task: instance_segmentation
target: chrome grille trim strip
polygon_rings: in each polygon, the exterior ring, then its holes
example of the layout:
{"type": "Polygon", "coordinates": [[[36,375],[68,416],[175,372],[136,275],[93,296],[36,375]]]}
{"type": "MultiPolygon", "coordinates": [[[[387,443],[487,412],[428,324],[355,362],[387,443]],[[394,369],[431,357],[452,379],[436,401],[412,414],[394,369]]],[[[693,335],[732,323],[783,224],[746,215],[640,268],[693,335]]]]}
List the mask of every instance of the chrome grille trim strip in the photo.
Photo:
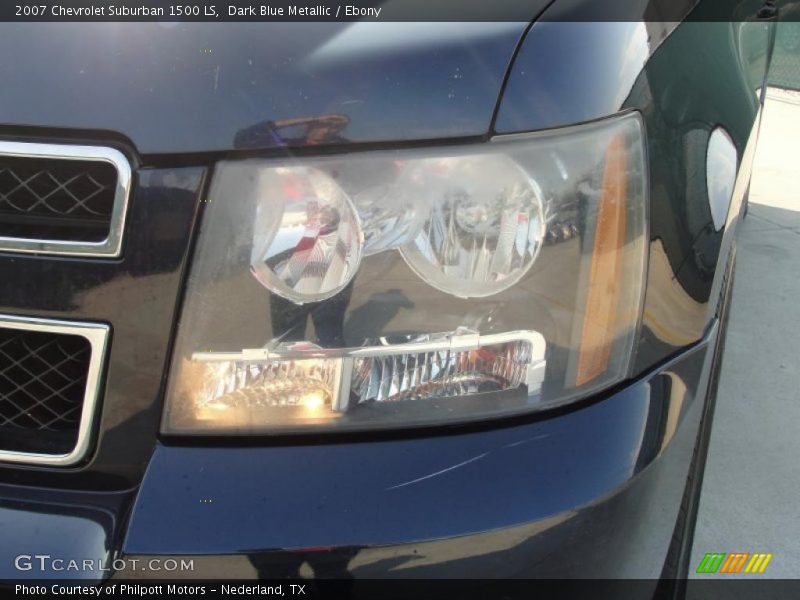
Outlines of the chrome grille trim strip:
{"type": "Polygon", "coordinates": [[[132,175],[130,163],[122,153],[111,147],[0,141],[0,156],[19,158],[63,160],[100,161],[111,164],[117,170],[117,180],[108,236],[104,240],[97,242],[22,238],[18,237],[0,236],[0,251],[68,256],[104,257],[111,258],[121,256],[124,230],[128,207],[132,175]]]}
{"type": "MultiPolygon", "coordinates": [[[[81,336],[90,343],[91,353],[76,444],[71,452],[64,454],[51,454],[10,451],[0,449],[0,462],[20,463],[49,466],[67,466],[75,464],[85,457],[90,447],[94,419],[101,391],[102,373],[108,346],[110,328],[107,324],[56,320],[6,315],[0,315],[0,328],[44,332],[49,333],[81,336]]],[[[37,435],[34,430],[30,435],[37,435]]]]}

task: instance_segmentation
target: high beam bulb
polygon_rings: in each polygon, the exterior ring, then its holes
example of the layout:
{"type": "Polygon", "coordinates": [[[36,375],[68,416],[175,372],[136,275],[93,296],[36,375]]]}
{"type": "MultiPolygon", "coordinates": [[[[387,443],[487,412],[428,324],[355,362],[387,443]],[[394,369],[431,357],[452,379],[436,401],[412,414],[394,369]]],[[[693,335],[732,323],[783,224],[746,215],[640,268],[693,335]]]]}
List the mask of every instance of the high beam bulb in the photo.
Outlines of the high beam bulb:
{"type": "Polygon", "coordinates": [[[419,161],[407,180],[415,192],[426,199],[426,205],[432,207],[415,238],[400,250],[411,268],[432,286],[459,297],[482,297],[498,293],[516,283],[532,266],[541,247],[545,232],[541,191],[536,183],[513,161],[506,156],[493,154],[419,161]]]}
{"type": "Polygon", "coordinates": [[[336,294],[349,284],[358,269],[363,249],[363,235],[357,214],[349,198],[331,177],[317,169],[306,167],[281,167],[265,170],[261,184],[266,201],[257,206],[251,262],[251,270],[256,279],[273,292],[298,304],[324,300],[336,294]]]}

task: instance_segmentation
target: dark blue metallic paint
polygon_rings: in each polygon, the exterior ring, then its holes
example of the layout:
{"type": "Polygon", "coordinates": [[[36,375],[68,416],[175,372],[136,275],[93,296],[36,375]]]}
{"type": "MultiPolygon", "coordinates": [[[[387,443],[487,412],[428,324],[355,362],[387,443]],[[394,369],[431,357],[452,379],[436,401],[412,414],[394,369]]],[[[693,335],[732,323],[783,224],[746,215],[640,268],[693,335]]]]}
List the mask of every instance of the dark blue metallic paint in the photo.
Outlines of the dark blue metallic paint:
{"type": "MultiPolygon", "coordinates": [[[[306,144],[306,138],[284,122],[296,118],[317,119],[344,114],[347,126],[326,143],[411,140],[483,135],[488,131],[500,88],[517,43],[528,24],[524,23],[136,23],[122,24],[8,23],[0,25],[0,55],[16,57],[0,62],[0,123],[46,128],[113,131],[128,138],[141,154],[187,153],[306,144]],[[252,135],[253,127],[264,130],[264,136],[252,135]]],[[[544,7],[545,0],[531,3],[531,19],[544,7]]]]}
{"type": "Polygon", "coordinates": [[[3,533],[0,549],[0,582],[15,579],[40,579],[45,578],[102,580],[111,573],[101,571],[102,565],[109,565],[123,517],[129,507],[134,494],[127,492],[97,494],[88,492],[60,490],[57,494],[50,489],[46,489],[7,485],[0,485],[0,527],[3,533]],[[36,555],[46,555],[54,559],[66,559],[61,570],[41,569],[36,555]],[[65,569],[69,559],[81,561],[85,559],[93,560],[94,570],[65,569]]]}
{"type": "Polygon", "coordinates": [[[650,41],[647,24],[638,22],[604,23],[600,25],[590,22],[545,22],[534,23],[516,59],[500,105],[494,129],[499,134],[558,127],[600,118],[619,112],[650,55],[650,41]]]}

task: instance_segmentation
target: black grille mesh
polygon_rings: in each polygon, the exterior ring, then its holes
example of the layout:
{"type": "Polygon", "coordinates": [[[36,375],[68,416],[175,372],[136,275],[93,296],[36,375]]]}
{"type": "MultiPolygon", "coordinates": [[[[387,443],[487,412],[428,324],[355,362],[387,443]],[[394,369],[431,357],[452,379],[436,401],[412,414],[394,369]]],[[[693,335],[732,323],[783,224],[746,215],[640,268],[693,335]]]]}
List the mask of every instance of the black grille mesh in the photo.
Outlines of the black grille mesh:
{"type": "Polygon", "coordinates": [[[70,450],[76,443],[91,354],[91,342],[80,336],[10,329],[0,329],[0,449],[33,452],[64,452],[70,450]]]}
{"type": "Polygon", "coordinates": [[[0,156],[0,235],[4,236],[43,239],[86,241],[102,241],[108,236],[118,173],[113,165],[98,161],[45,159],[0,156]]]}

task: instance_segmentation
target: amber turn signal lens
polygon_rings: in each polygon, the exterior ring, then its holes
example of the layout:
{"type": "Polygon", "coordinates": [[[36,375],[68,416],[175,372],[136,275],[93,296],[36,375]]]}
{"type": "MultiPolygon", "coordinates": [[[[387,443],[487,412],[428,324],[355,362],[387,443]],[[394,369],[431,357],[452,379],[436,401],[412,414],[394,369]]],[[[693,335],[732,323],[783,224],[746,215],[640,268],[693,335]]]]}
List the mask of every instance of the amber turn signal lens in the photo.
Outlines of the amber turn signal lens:
{"type": "Polygon", "coordinates": [[[626,238],[627,160],[624,137],[618,135],[610,143],[604,168],[602,190],[598,211],[589,275],[588,290],[579,349],[579,355],[576,374],[576,385],[580,386],[593,380],[607,370],[617,329],[619,298],[622,281],[624,255],[623,248],[626,238]]]}

